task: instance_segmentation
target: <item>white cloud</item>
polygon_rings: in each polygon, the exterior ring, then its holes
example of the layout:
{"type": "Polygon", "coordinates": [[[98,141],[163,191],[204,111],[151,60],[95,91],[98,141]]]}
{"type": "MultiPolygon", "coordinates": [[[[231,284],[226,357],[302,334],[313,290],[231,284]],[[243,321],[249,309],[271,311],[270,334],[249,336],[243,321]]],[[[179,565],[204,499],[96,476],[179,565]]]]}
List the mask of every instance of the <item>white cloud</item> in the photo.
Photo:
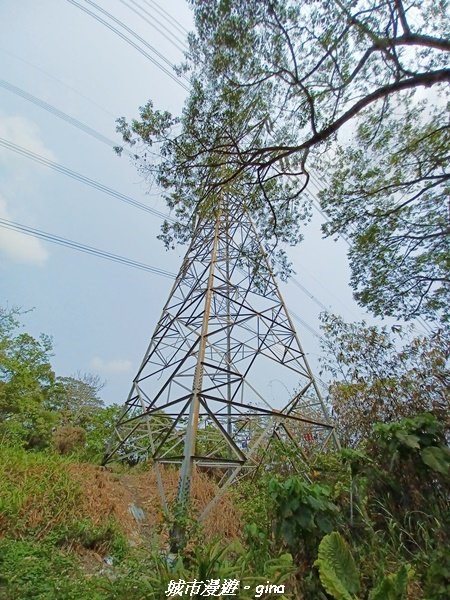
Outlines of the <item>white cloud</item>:
{"type": "MultiPolygon", "coordinates": [[[[4,254],[17,263],[43,266],[49,255],[42,243],[37,239],[19,232],[0,227],[0,252],[4,254]]],[[[14,220],[9,212],[6,201],[0,195],[0,218],[8,220],[14,220]]]]}
{"type": "MultiPolygon", "coordinates": [[[[31,161],[0,145],[0,162],[3,168],[1,183],[4,195],[0,197],[0,218],[30,224],[30,209],[35,213],[37,205],[37,199],[34,165],[31,161]]],[[[17,263],[41,266],[47,261],[49,254],[42,242],[38,239],[17,231],[0,227],[0,253],[17,263]]],[[[51,160],[55,160],[55,156],[51,150],[47,148],[41,138],[39,129],[31,120],[18,116],[6,116],[0,113],[0,137],[51,160]]],[[[36,169],[42,170],[41,166],[36,165],[36,169]]]]}
{"type": "MultiPolygon", "coordinates": [[[[8,141],[21,146],[32,152],[39,154],[50,160],[55,160],[55,155],[44,144],[40,138],[40,133],[38,127],[31,121],[25,118],[17,116],[5,116],[0,113],[0,136],[8,141]]],[[[0,156],[3,161],[11,162],[20,157],[14,152],[0,145],[0,156]]],[[[20,160],[24,160],[22,157],[20,160]]]]}
{"type": "Polygon", "coordinates": [[[90,363],[91,368],[99,373],[107,375],[113,375],[126,373],[130,371],[132,366],[131,361],[123,359],[119,359],[105,360],[98,357],[94,357],[90,363]]]}

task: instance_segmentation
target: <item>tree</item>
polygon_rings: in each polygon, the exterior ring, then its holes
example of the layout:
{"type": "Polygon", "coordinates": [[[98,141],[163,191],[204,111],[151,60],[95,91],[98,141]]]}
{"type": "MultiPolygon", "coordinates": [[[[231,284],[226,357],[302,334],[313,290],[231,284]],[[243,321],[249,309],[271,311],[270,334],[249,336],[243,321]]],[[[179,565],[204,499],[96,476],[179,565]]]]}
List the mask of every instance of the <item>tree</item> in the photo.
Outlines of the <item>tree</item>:
{"type": "Polygon", "coordinates": [[[324,342],[323,349],[325,353],[324,368],[333,378],[329,388],[330,398],[337,421],[339,435],[344,445],[356,445],[360,440],[369,438],[376,422],[389,423],[403,417],[414,417],[420,413],[430,412],[441,420],[445,427],[450,428],[450,408],[448,402],[448,390],[450,386],[450,371],[448,361],[450,354],[450,338],[444,330],[429,337],[413,337],[410,330],[395,326],[390,333],[387,327],[380,328],[368,325],[364,322],[348,324],[335,315],[325,315],[323,319],[324,342]]]}
{"type": "Polygon", "coordinates": [[[310,203],[303,195],[315,167],[330,178],[320,201],[331,222],[324,227],[327,235],[346,234],[351,243],[352,283],[359,301],[378,314],[448,318],[449,294],[449,220],[446,196],[449,190],[447,97],[450,78],[446,7],[445,1],[356,0],[352,2],[345,0],[192,0],[197,34],[190,35],[190,53],[184,69],[192,74],[192,90],[180,119],[154,109],[151,101],[141,109],[140,119],[128,124],[122,117],[118,127],[126,141],[135,146],[138,163],[145,174],[152,174],[167,191],[168,206],[175,209],[177,224],[164,223],[162,238],[169,244],[186,238],[192,226],[192,213],[209,209],[219,194],[237,193],[252,214],[266,240],[275,246],[278,241],[297,243],[300,238],[298,221],[309,216],[310,203]],[[160,149],[161,160],[155,163],[154,144],[160,149]]]}
{"type": "Polygon", "coordinates": [[[61,424],[84,427],[91,419],[93,413],[105,405],[98,394],[105,384],[99,376],[87,373],[83,374],[79,372],[74,376],[57,378],[55,392],[50,400],[49,408],[59,413],[61,424]]]}
{"type": "Polygon", "coordinates": [[[96,462],[100,461],[105,451],[107,442],[113,433],[115,421],[118,417],[119,406],[105,406],[103,401],[99,396],[99,392],[104,387],[106,382],[102,381],[99,376],[88,373],[77,372],[74,376],[62,377],[57,377],[54,391],[47,404],[47,408],[51,410],[57,421],[57,425],[53,432],[53,444],[57,451],[63,454],[78,451],[83,459],[96,462]]]}
{"type": "Polygon", "coordinates": [[[18,333],[19,324],[18,317],[22,314],[19,309],[8,310],[0,308],[0,435],[3,441],[17,442],[28,447],[40,447],[45,445],[49,439],[54,418],[50,411],[45,408],[45,403],[52,395],[55,383],[55,377],[50,361],[52,342],[48,336],[42,335],[37,340],[27,333],[18,333]]]}
{"type": "Polygon", "coordinates": [[[450,239],[449,214],[445,199],[450,191],[448,176],[445,170],[448,159],[449,135],[448,128],[438,128],[440,118],[425,120],[424,112],[431,109],[426,102],[415,106],[409,106],[401,120],[396,116],[385,116],[381,122],[378,115],[367,116],[356,131],[354,143],[336,152],[330,186],[321,193],[322,205],[331,219],[324,229],[330,235],[344,232],[352,243],[349,256],[356,299],[377,315],[397,315],[407,319],[420,315],[432,318],[440,315],[447,322],[450,299],[450,239]],[[374,128],[378,132],[374,140],[374,128]]]}

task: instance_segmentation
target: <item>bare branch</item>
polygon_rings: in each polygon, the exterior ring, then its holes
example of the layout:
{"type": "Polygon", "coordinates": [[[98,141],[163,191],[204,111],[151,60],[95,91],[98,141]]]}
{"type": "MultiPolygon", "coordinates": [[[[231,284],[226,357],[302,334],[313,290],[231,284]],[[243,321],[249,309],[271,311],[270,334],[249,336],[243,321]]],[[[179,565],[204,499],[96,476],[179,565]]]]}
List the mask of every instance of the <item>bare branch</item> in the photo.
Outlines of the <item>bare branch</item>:
{"type": "Polygon", "coordinates": [[[405,35],[410,35],[411,33],[409,25],[406,18],[406,14],[404,8],[402,0],[394,0],[399,16],[403,31],[405,35]]]}

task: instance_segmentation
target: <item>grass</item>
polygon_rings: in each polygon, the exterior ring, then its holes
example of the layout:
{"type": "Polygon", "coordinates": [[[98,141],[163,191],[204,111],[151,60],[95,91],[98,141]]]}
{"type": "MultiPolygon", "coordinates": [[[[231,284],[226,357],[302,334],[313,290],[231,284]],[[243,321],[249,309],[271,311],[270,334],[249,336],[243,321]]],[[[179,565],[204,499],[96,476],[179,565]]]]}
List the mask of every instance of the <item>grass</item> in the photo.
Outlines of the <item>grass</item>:
{"type": "Polygon", "coordinates": [[[75,557],[56,549],[50,545],[37,542],[7,539],[1,539],[0,544],[0,599],[5,600],[19,599],[24,600],[32,599],[47,600],[80,600],[88,598],[92,600],[103,600],[104,596],[92,592],[90,583],[83,575],[81,568],[75,557]]]}
{"type": "Polygon", "coordinates": [[[0,450],[0,535],[20,538],[31,535],[36,539],[43,539],[48,532],[56,526],[64,522],[66,524],[73,522],[78,516],[81,493],[80,487],[67,470],[67,460],[51,454],[39,453],[27,453],[24,449],[7,447],[0,450]]]}
{"type": "MultiPolygon", "coordinates": [[[[150,472],[140,472],[114,475],[99,467],[49,452],[28,452],[20,448],[4,447],[0,452],[0,600],[158,600],[166,597],[165,592],[170,579],[238,578],[247,581],[253,587],[270,579],[285,579],[293,572],[289,556],[270,558],[265,551],[258,554],[258,561],[237,539],[242,530],[239,514],[230,498],[224,498],[194,545],[190,544],[183,557],[170,569],[158,546],[161,541],[157,535],[144,537],[127,509],[134,500],[144,507],[150,528],[156,529],[158,523],[156,489],[150,472]],[[214,545],[211,541],[222,529],[222,541],[214,545]],[[106,555],[112,558],[113,565],[105,563],[106,555]]],[[[194,504],[198,511],[208,502],[213,491],[213,484],[202,475],[194,479],[194,504]]],[[[170,471],[164,474],[170,497],[176,493],[176,476],[170,471]]],[[[247,593],[237,596],[246,600],[254,595],[247,593]]]]}

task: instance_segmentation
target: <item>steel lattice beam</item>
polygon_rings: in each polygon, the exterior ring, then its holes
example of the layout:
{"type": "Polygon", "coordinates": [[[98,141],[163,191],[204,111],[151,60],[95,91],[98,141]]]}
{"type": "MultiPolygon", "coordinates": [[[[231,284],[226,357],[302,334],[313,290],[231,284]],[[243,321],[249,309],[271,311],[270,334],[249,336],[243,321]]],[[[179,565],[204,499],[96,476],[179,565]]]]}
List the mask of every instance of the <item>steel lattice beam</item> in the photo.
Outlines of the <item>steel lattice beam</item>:
{"type": "Polygon", "coordinates": [[[105,456],[104,463],[123,458],[152,459],[156,468],[162,503],[167,506],[160,470],[160,464],[180,464],[178,502],[182,507],[188,502],[193,468],[217,468],[221,475],[218,495],[204,511],[204,517],[220,495],[236,478],[255,470],[268,461],[270,445],[276,439],[281,446],[288,446],[298,459],[293,466],[306,464],[314,454],[329,445],[339,446],[333,426],[264,251],[258,239],[255,228],[238,201],[228,198],[212,215],[199,219],[189,248],[136,376],[122,414],[116,425],[116,437],[105,456]],[[281,379],[285,390],[276,398],[268,398],[270,382],[281,379]]]}

